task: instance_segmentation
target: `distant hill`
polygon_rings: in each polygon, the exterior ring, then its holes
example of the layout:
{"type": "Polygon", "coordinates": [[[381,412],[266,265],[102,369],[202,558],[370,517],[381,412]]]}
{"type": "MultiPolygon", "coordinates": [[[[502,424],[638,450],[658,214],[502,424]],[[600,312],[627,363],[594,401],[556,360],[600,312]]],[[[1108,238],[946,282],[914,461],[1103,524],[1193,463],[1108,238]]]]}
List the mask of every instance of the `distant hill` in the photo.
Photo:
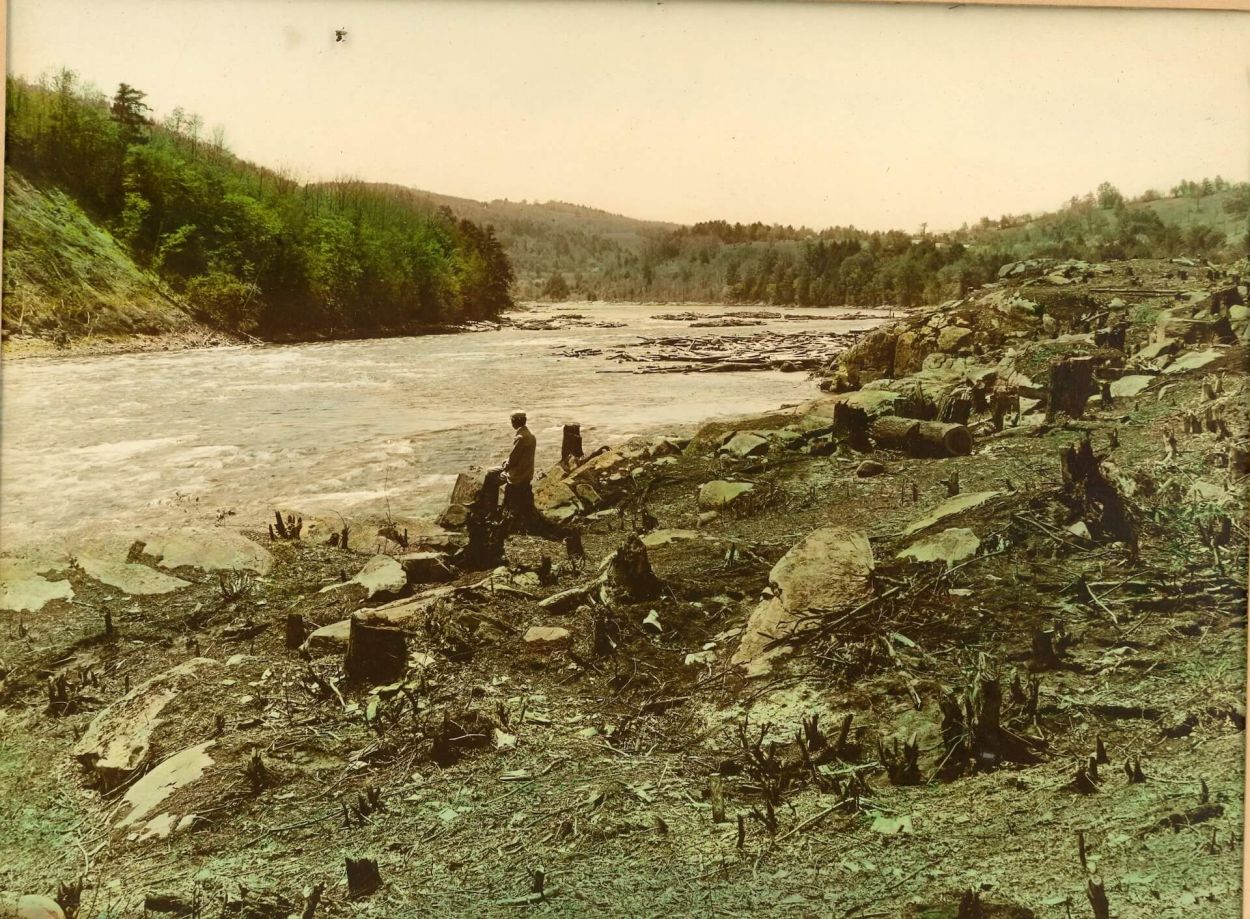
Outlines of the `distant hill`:
{"type": "Polygon", "coordinates": [[[992,279],[1004,263],[1032,257],[1103,259],[1188,256],[1227,261],[1246,255],[1250,187],[1218,179],[1182,182],[1166,196],[1152,191],[1129,201],[1108,183],[1045,214],[988,217],[954,231],[919,235],[899,231],[869,232],[847,226],[817,230],[787,226],[709,221],[689,226],[641,220],[565,203],[481,202],[392,185],[372,186],[418,209],[446,208],[459,217],[494,226],[515,269],[517,299],[702,301],[809,305],[878,304],[910,305],[949,299],[992,279]]]}
{"type": "Polygon", "coordinates": [[[637,219],[570,203],[551,201],[544,203],[500,199],[484,202],[390,184],[377,183],[366,186],[384,192],[425,212],[447,207],[457,216],[482,225],[493,225],[512,263],[515,277],[514,293],[518,299],[538,299],[553,275],[560,275],[577,291],[610,274],[626,275],[640,270],[641,260],[647,245],[680,228],[678,224],[637,219]]]}

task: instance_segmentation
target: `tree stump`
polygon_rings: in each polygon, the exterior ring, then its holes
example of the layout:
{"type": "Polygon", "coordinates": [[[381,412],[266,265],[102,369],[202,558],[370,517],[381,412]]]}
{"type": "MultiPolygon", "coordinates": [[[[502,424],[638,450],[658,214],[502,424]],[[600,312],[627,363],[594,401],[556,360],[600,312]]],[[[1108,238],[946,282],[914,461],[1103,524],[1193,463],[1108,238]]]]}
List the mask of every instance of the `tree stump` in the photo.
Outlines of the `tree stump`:
{"type": "Polygon", "coordinates": [[[611,603],[651,599],[659,594],[662,584],[652,571],[646,549],[637,534],[631,534],[626,541],[607,559],[601,595],[605,602],[611,603]]]}
{"type": "Polygon", "coordinates": [[[560,463],[567,470],[581,461],[584,453],[580,428],[580,424],[565,424],[563,428],[560,463]]]}
{"type": "Polygon", "coordinates": [[[971,389],[966,386],[956,386],[939,401],[936,420],[944,423],[966,425],[973,409],[973,397],[971,389]]]}
{"type": "Polygon", "coordinates": [[[358,859],[346,858],[345,863],[348,885],[349,895],[353,897],[360,897],[369,895],[378,889],[382,883],[377,862],[373,859],[358,859]]]}
{"type": "Polygon", "coordinates": [[[303,644],[307,637],[308,631],[306,622],[300,613],[288,613],[285,624],[285,644],[288,649],[293,650],[297,649],[303,644]]]}
{"type": "Polygon", "coordinates": [[[1071,418],[1079,418],[1083,416],[1088,400],[1094,389],[1094,358],[1087,356],[1081,356],[1057,361],[1050,366],[1050,383],[1048,397],[1047,420],[1051,420],[1061,412],[1071,418]]]}
{"type": "Polygon", "coordinates": [[[370,624],[367,614],[353,613],[350,622],[348,646],[344,662],[347,678],[372,683],[392,683],[403,676],[407,667],[407,655],[406,638],[402,631],[377,624],[370,624]]]}

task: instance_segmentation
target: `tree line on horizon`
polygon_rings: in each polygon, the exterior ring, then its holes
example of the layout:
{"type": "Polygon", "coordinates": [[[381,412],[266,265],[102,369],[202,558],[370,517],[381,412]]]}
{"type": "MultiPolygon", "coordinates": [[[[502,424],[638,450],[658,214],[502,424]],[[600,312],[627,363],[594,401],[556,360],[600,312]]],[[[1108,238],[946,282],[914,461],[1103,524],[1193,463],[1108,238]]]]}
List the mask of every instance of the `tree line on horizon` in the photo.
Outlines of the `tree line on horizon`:
{"type": "Polygon", "coordinates": [[[111,97],[81,84],[73,71],[66,69],[34,83],[13,77],[6,79],[7,164],[67,191],[127,248],[136,262],[162,279],[204,320],[216,326],[265,337],[378,333],[494,317],[512,305],[512,265],[493,227],[458,218],[447,208],[425,211],[399,202],[363,183],[303,184],[286,175],[237,158],[226,147],[220,130],[205,136],[201,119],[178,108],[157,122],[138,89],[123,83],[111,97]]]}
{"type": "Polygon", "coordinates": [[[1234,184],[1217,177],[1179,183],[1166,196],[1152,189],[1130,200],[1108,181],[1084,196],[1075,196],[1055,212],[1039,215],[1007,215],[943,233],[859,230],[853,227],[810,228],[713,220],[646,235],[634,251],[619,246],[599,264],[559,266],[538,278],[520,280],[521,295],[544,299],[700,301],[807,306],[878,305],[912,306],[955,298],[995,278],[1001,265],[1027,258],[1045,257],[1099,261],[1129,258],[1167,258],[1184,255],[1224,262],[1250,255],[1250,183],[1234,184]]]}

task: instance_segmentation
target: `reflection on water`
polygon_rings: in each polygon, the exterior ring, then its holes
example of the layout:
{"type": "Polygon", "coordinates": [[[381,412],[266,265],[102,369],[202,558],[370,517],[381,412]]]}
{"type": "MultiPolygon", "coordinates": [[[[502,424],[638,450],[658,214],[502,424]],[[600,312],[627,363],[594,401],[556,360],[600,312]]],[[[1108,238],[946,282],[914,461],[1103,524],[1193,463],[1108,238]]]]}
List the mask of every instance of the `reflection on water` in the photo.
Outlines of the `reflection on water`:
{"type": "MultiPolygon", "coordinates": [[[[171,353],[19,361],[4,366],[0,474],[0,532],[8,545],[87,522],[173,518],[213,519],[220,510],[233,509],[250,522],[273,506],[314,513],[373,510],[388,501],[395,515],[428,516],[440,511],[457,471],[498,461],[510,445],[509,411],[524,409],[539,440],[539,469],[557,460],[562,422],[580,421],[587,449],[638,433],[681,430],[707,418],[760,410],[810,397],[814,389],[804,375],[768,372],[676,375],[599,373],[620,366],[596,357],[560,358],[554,352],[566,346],[609,348],[661,330],[686,335],[748,335],[770,327],[801,331],[864,328],[873,320],[836,320],[837,311],[813,311],[826,319],[739,329],[688,329],[686,324],[650,319],[670,308],[635,304],[570,305],[535,310],[530,316],[559,315],[572,307],[590,318],[628,322],[628,328],[498,332],[286,346],[247,347],[171,353]]],[[[684,307],[680,309],[723,311],[723,307],[684,307]]]]}

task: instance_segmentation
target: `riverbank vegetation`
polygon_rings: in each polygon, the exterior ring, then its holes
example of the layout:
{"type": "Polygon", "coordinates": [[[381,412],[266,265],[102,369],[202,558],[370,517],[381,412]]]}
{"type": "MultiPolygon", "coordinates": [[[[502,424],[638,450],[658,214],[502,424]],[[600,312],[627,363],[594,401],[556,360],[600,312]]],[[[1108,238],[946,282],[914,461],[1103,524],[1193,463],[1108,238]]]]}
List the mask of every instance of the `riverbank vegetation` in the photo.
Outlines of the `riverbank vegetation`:
{"type": "Polygon", "coordinates": [[[493,230],[443,210],[413,208],[362,184],[310,185],[232,155],[220,130],[206,136],[201,120],[178,109],[157,121],[140,91],[123,83],[111,97],[81,84],[71,70],[36,83],[8,78],[6,101],[8,157],[6,231],[16,229],[5,248],[6,296],[32,304],[24,331],[41,333],[44,319],[83,333],[82,324],[115,318],[106,308],[72,314],[55,307],[93,288],[87,274],[52,270],[75,247],[59,235],[22,233],[31,220],[23,205],[49,199],[106,229],[103,246],[119,249],[135,263],[134,274],[197,319],[216,327],[266,338],[295,338],[384,333],[493,317],[510,306],[511,263],[493,230]]]}

